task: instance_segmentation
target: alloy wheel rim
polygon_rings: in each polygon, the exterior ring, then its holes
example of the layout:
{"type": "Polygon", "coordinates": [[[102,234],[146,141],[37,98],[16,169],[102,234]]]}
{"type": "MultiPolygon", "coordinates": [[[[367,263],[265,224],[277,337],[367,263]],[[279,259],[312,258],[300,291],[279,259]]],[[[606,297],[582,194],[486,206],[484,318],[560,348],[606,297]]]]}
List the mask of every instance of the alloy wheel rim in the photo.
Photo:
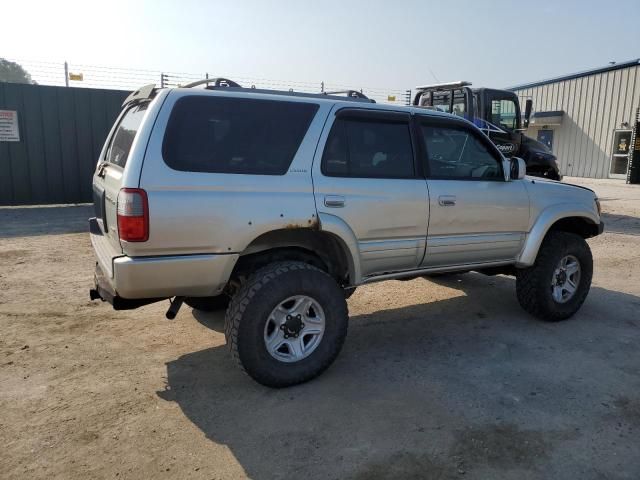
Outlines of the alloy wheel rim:
{"type": "Polygon", "coordinates": [[[280,361],[288,363],[297,362],[309,356],[319,346],[325,330],[326,320],[325,314],[319,303],[311,297],[306,295],[297,295],[289,297],[277,305],[270,314],[265,324],[264,331],[264,340],[266,349],[272,357],[280,361]]]}
{"type": "Polygon", "coordinates": [[[565,303],[573,298],[580,284],[581,270],[579,259],[572,255],[567,255],[561,259],[554,270],[551,282],[551,291],[554,301],[558,303],[565,303]]]}

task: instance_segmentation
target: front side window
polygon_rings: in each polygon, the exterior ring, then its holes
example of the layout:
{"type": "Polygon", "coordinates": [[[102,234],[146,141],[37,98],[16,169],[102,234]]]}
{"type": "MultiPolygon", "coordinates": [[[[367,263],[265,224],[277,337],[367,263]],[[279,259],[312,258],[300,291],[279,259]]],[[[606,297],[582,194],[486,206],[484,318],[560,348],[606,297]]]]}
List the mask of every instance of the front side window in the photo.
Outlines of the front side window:
{"type": "Polygon", "coordinates": [[[170,116],[163,142],[163,157],[168,166],[176,170],[195,172],[273,175],[284,175],[288,169],[318,108],[317,104],[240,98],[186,96],[177,101],[170,116]]]}
{"type": "Polygon", "coordinates": [[[430,178],[455,179],[475,179],[479,180],[494,179],[501,179],[501,170],[499,160],[469,128],[461,126],[440,126],[423,124],[421,128],[426,150],[430,178]]]}
{"type": "Polygon", "coordinates": [[[413,151],[408,121],[391,121],[375,119],[353,118],[339,118],[334,122],[326,144],[322,162],[322,173],[328,176],[370,178],[412,178],[414,174],[413,151]]]}
{"type": "Polygon", "coordinates": [[[515,130],[517,127],[517,113],[515,101],[509,99],[495,100],[494,98],[491,102],[490,122],[497,126],[511,130],[515,130]]]}
{"type": "Polygon", "coordinates": [[[112,138],[105,157],[105,161],[123,167],[125,166],[129,155],[132,144],[142,121],[144,114],[147,109],[148,103],[141,104],[132,106],[123,116],[112,138]]]}

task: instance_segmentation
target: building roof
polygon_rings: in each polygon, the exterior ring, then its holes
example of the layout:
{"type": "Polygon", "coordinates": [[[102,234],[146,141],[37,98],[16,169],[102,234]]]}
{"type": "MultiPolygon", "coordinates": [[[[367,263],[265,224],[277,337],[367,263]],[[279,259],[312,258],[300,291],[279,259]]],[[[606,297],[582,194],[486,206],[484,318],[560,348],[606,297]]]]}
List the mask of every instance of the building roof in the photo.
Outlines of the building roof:
{"type": "Polygon", "coordinates": [[[515,91],[549,84],[569,80],[620,69],[628,68],[633,66],[640,65],[640,58],[608,65],[603,67],[595,68],[561,76],[519,85],[508,87],[507,90],[515,91]]]}

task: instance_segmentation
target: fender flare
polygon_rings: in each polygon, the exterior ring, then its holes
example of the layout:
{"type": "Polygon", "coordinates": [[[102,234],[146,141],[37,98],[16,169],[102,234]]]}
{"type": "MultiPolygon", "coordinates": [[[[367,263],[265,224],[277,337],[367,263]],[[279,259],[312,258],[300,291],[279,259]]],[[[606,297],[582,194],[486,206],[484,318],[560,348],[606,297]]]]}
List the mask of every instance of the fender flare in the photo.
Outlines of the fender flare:
{"type": "Polygon", "coordinates": [[[320,230],[334,235],[339,238],[347,249],[346,255],[347,257],[350,279],[353,286],[361,284],[361,277],[360,254],[357,240],[355,235],[351,228],[340,218],[330,214],[319,212],[320,230]]]}
{"type": "Polygon", "coordinates": [[[551,206],[542,211],[538,218],[529,232],[526,236],[524,246],[520,254],[516,260],[516,267],[528,267],[534,265],[541,244],[552,225],[563,218],[577,217],[582,218],[596,225],[600,223],[600,219],[595,209],[585,208],[584,204],[572,203],[551,206]]]}

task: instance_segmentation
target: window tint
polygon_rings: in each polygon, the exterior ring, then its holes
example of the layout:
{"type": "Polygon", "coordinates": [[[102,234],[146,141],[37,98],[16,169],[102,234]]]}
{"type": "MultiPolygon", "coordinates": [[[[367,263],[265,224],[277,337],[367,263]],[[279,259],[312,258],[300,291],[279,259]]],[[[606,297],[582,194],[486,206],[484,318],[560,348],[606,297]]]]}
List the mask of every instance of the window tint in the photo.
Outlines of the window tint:
{"type": "Polygon", "coordinates": [[[506,100],[492,100],[491,105],[491,123],[498,126],[512,130],[517,129],[516,116],[516,106],[514,100],[506,100]]]}
{"type": "Polygon", "coordinates": [[[462,127],[446,127],[423,125],[422,130],[426,148],[429,167],[430,177],[435,178],[501,179],[500,165],[497,159],[479,139],[469,129],[462,127]]]}
{"type": "Polygon", "coordinates": [[[399,122],[357,119],[336,119],[328,138],[323,155],[322,168],[323,173],[328,176],[358,177],[365,178],[410,178],[414,177],[413,154],[409,126],[407,122],[399,122]]]}
{"type": "Polygon", "coordinates": [[[124,167],[127,161],[132,144],[138,130],[143,117],[149,103],[144,103],[132,107],[125,113],[112,138],[105,157],[105,161],[124,167]]]}
{"type": "Polygon", "coordinates": [[[217,97],[190,96],[177,100],[170,117],[163,142],[163,156],[166,163],[175,170],[199,172],[277,175],[285,174],[299,147],[318,106],[313,104],[293,102],[217,97]]]}

